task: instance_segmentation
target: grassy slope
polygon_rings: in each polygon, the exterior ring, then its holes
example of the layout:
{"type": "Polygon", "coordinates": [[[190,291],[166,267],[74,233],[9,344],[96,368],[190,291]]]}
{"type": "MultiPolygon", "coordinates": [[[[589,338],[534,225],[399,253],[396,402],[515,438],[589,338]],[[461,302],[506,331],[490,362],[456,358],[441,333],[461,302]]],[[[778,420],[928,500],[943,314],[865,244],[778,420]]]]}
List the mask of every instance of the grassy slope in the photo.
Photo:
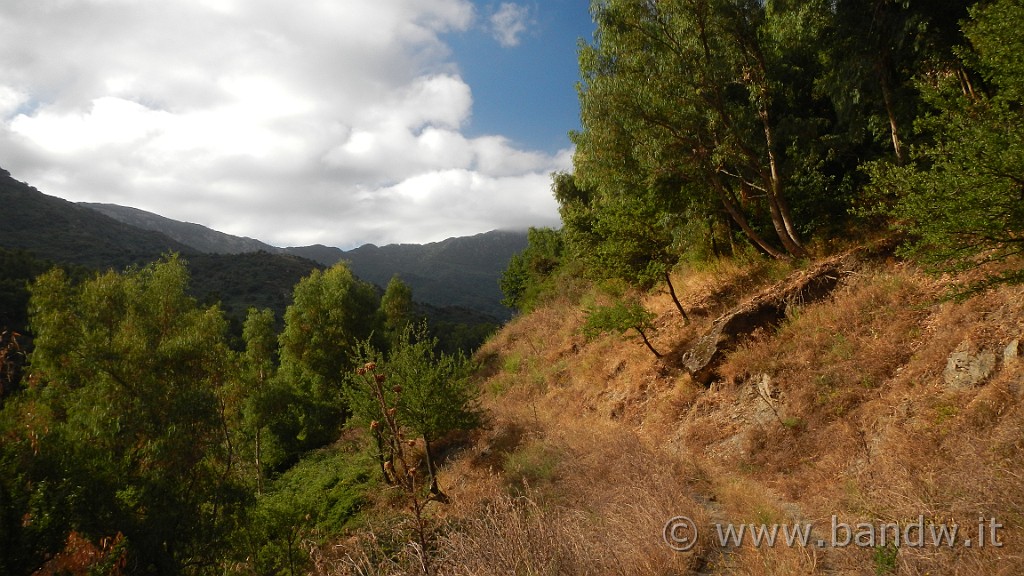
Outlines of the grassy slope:
{"type": "MultiPolygon", "coordinates": [[[[1024,563],[1024,360],[1002,358],[1008,343],[1024,337],[1024,287],[1002,287],[957,302],[944,298],[952,280],[930,278],[908,265],[891,261],[869,262],[845,279],[829,299],[797,308],[779,329],[758,332],[730,354],[720,369],[721,380],[705,390],[672,364],[656,360],[637,340],[611,336],[588,343],[579,334],[585,316],[577,304],[558,301],[511,322],[481,350],[482,375],[492,426],[442,468],[440,479],[453,503],[434,508],[442,536],[437,554],[442,574],[556,573],[561,574],[1015,574],[1024,563]],[[927,521],[960,524],[974,547],[830,548],[718,546],[713,523],[812,522],[815,538],[831,539],[831,515],[849,524],[916,521],[922,513],[927,521]],[[982,384],[957,390],[943,384],[948,356],[958,349],[993,351],[995,370],[982,384]],[[690,516],[702,530],[698,546],[686,554],[670,552],[661,539],[666,520],[676,514],[690,516]],[[1004,547],[977,547],[977,519],[995,516],[1004,547]]],[[[679,274],[677,287],[695,320],[686,326],[665,294],[651,295],[647,304],[659,314],[655,345],[667,350],[683,349],[721,313],[785,277],[791,271],[778,265],[725,265],[679,274]]],[[[342,573],[340,561],[357,543],[333,550],[338,562],[320,564],[321,573],[342,573]]]]}

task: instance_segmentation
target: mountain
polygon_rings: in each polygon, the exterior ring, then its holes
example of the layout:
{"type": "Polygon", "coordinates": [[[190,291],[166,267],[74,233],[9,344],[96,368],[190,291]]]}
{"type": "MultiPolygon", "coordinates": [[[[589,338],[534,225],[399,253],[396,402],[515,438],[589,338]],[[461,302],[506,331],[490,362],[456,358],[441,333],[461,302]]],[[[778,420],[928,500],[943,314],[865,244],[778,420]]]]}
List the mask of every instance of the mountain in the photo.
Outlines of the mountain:
{"type": "Polygon", "coordinates": [[[251,238],[235,236],[217,231],[198,224],[177,221],[149,212],[134,208],[111,204],[82,202],[78,204],[100,212],[121,222],[146,230],[159,232],[182,244],[189,246],[200,252],[214,254],[238,254],[255,252],[282,253],[281,249],[251,238]]]}
{"type": "Polygon", "coordinates": [[[395,273],[412,288],[416,300],[437,306],[457,306],[486,313],[504,320],[511,318],[511,311],[500,303],[503,298],[498,281],[513,256],[526,248],[526,231],[492,231],[471,236],[451,238],[438,242],[420,245],[394,244],[380,247],[370,244],[343,253],[342,258],[348,262],[355,275],[384,287],[395,273]]]}
{"type": "Polygon", "coordinates": [[[97,269],[118,268],[150,262],[169,252],[178,252],[188,260],[193,277],[193,294],[202,301],[222,301],[224,308],[235,316],[243,315],[248,306],[271,307],[281,318],[293,285],[319,265],[328,266],[345,259],[357,276],[384,288],[395,274],[412,287],[415,300],[433,311],[462,309],[455,316],[462,318],[476,314],[497,324],[511,317],[511,311],[500,303],[503,297],[497,282],[512,256],[526,247],[526,232],[495,231],[426,244],[365,245],[350,251],[319,245],[303,247],[278,248],[253,239],[229,235],[195,224],[180,222],[138,209],[108,204],[83,203],[77,204],[47,195],[0,170],[0,248],[24,250],[39,259],[97,269]]]}
{"type": "Polygon", "coordinates": [[[122,267],[151,261],[164,253],[174,251],[189,255],[197,251],[158,232],[138,228],[62,199],[46,195],[29,185],[14,179],[6,170],[0,169],[0,234],[0,246],[11,249],[23,249],[42,259],[85,266],[92,268],[122,267]]]}
{"type": "Polygon", "coordinates": [[[200,253],[231,254],[261,251],[272,254],[289,254],[330,266],[342,260],[347,261],[355,275],[384,288],[395,274],[412,287],[415,300],[438,308],[457,307],[481,313],[500,321],[509,319],[512,311],[500,303],[503,298],[498,282],[511,257],[526,247],[526,231],[493,231],[466,237],[456,237],[428,244],[393,244],[380,247],[371,243],[349,251],[323,245],[277,248],[256,240],[229,235],[196,224],[180,222],[137,209],[115,205],[82,203],[87,207],[127,224],[162,233],[200,253]]]}
{"type": "Polygon", "coordinates": [[[326,266],[332,266],[339,261],[344,259],[345,253],[342,249],[335,247],[331,247],[320,244],[301,247],[291,247],[283,248],[286,252],[307,258],[318,262],[326,266]]]}
{"type": "MultiPolygon", "coordinates": [[[[267,251],[237,255],[207,254],[156,231],[143,229],[123,222],[91,208],[46,195],[29,185],[14,179],[6,170],[0,170],[0,260],[26,264],[0,270],[0,303],[28,301],[24,286],[31,277],[55,263],[98,270],[112,269],[119,270],[131,265],[145,265],[170,252],[177,252],[187,261],[192,279],[190,290],[193,296],[206,304],[220,302],[236,332],[240,332],[240,323],[249,307],[270,307],[281,320],[295,284],[321,265],[295,255],[271,253],[267,251]]],[[[0,317],[23,318],[22,310],[0,310],[0,317]]]]}

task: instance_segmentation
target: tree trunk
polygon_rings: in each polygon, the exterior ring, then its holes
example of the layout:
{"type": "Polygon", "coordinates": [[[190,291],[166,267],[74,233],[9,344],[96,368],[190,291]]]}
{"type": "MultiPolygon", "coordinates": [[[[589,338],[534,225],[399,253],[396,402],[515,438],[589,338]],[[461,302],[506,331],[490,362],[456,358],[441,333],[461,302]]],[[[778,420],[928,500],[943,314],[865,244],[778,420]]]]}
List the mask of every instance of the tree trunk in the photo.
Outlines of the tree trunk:
{"type": "Polygon", "coordinates": [[[657,351],[650,342],[645,333],[640,327],[634,326],[634,328],[640,335],[644,343],[650,351],[654,354],[656,358],[661,358],[662,354],[657,351]]]}
{"type": "Polygon", "coordinates": [[[883,56],[876,61],[876,70],[878,75],[883,96],[883,100],[890,125],[892,143],[898,164],[902,165],[905,161],[905,157],[901,140],[898,123],[895,112],[894,100],[886,66],[887,59],[883,56]]]}
{"type": "MultiPolygon", "coordinates": [[[[788,206],[783,196],[782,178],[774,150],[775,146],[774,133],[772,127],[770,113],[765,104],[767,97],[767,88],[762,85],[757,88],[761,93],[761,104],[758,111],[763,127],[769,166],[767,193],[772,222],[778,236],[786,250],[794,257],[805,257],[807,253],[801,243],[793,225],[788,206]]],[[[763,62],[758,63],[763,66],[763,62]]]]}
{"type": "Polygon", "coordinates": [[[255,436],[255,459],[257,488],[257,495],[263,495],[264,483],[262,473],[261,450],[261,426],[257,426],[255,436]]]}
{"type": "Polygon", "coordinates": [[[395,481],[392,476],[388,471],[386,463],[389,459],[385,457],[384,451],[384,447],[380,432],[374,429],[373,434],[377,448],[379,465],[386,484],[391,485],[395,485],[395,481]]]}
{"type": "Polygon", "coordinates": [[[772,246],[751,227],[740,209],[736,204],[734,199],[719,178],[716,173],[712,178],[712,183],[728,213],[740,228],[748,239],[771,257],[777,259],[788,259],[789,256],[772,246]]]}
{"type": "Polygon", "coordinates": [[[677,309],[688,324],[690,320],[678,298],[671,280],[670,272],[667,269],[664,273],[664,277],[672,299],[677,309]]]}
{"type": "Polygon", "coordinates": [[[430,483],[429,493],[431,497],[440,502],[448,502],[447,496],[439,489],[432,458],[430,442],[427,436],[423,435],[425,457],[430,483]]]}
{"type": "Polygon", "coordinates": [[[965,96],[967,96],[970,100],[975,101],[977,100],[977,95],[967,71],[963,66],[957,66],[957,74],[960,79],[962,90],[965,96]]]}

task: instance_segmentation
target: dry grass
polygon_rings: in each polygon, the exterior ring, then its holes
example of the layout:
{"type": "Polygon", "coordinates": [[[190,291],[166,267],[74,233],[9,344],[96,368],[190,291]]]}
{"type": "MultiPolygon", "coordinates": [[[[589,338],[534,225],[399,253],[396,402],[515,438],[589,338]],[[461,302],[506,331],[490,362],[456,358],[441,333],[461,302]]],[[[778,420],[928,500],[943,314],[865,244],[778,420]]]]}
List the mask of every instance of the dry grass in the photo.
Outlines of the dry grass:
{"type": "MultiPolygon", "coordinates": [[[[949,354],[956,349],[1002,351],[1013,338],[1024,339],[1024,288],[999,288],[958,302],[943,299],[950,279],[935,280],[905,265],[888,262],[862,267],[826,300],[795,310],[780,328],[755,335],[730,354],[719,371],[723,379],[705,390],[669,361],[657,361],[639,342],[611,335],[588,343],[580,335],[584,312],[570,301],[552,302],[510,323],[481,350],[481,383],[492,418],[490,428],[477,434],[471,447],[442,467],[440,479],[453,502],[431,508],[434,534],[433,566],[437,574],[1018,574],[1024,560],[1024,362],[1002,362],[985,382],[961,390],[945,386],[943,376],[949,354]],[[906,523],[923,515],[929,522],[955,522],[976,533],[979,516],[1000,521],[1003,547],[858,547],[720,546],[715,537],[715,524],[810,522],[817,536],[828,538],[833,514],[846,523],[906,523]],[[661,538],[666,519],[688,515],[702,528],[698,547],[685,555],[670,551],[661,538]]],[[[770,264],[754,268],[724,262],[678,274],[676,288],[694,318],[684,323],[666,293],[654,293],[645,304],[658,315],[655,347],[682,350],[724,310],[777,281],[792,268],[770,264]]],[[[401,541],[401,516],[382,514],[378,530],[354,537],[319,555],[319,574],[413,574],[419,571],[417,553],[401,541]]]]}

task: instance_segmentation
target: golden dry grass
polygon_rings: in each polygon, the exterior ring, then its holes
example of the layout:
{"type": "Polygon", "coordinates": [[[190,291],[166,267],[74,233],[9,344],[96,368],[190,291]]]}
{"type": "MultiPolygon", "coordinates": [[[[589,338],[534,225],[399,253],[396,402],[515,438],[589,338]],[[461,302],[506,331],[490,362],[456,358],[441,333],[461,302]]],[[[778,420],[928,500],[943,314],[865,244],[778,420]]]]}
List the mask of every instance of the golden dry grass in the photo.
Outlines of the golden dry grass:
{"type": "MultiPolygon", "coordinates": [[[[1018,574],[1024,561],[1024,359],[1003,362],[1002,351],[1015,338],[1024,340],[1024,288],[1000,287],[957,302],[944,298],[949,279],[934,279],[906,265],[888,261],[861,266],[827,300],[793,309],[783,326],[756,334],[728,355],[720,370],[722,378],[708,389],[696,384],[671,361],[657,361],[635,338],[608,336],[589,342],[579,336],[585,313],[571,301],[552,302],[510,323],[480,351],[482,384],[491,425],[475,435],[471,447],[443,465],[439,477],[452,502],[445,506],[430,504],[436,549],[430,553],[437,574],[1018,574]],[[1003,547],[862,547],[720,546],[715,537],[715,524],[810,522],[817,536],[828,537],[832,515],[844,523],[906,523],[923,515],[929,522],[954,522],[974,532],[979,518],[998,518],[1003,547]],[[976,386],[953,390],[942,382],[948,356],[956,349],[993,350],[1000,356],[992,376],[976,386]],[[699,545],[685,555],[670,551],[661,538],[665,520],[676,515],[691,516],[702,529],[699,545]]],[[[793,269],[773,265],[754,268],[726,263],[678,275],[676,289],[694,318],[684,323],[665,293],[652,293],[646,305],[658,314],[654,346],[680,351],[729,307],[770,286],[793,269]]],[[[417,574],[416,554],[399,542],[401,515],[382,513],[379,528],[316,552],[320,574],[417,574]]]]}

